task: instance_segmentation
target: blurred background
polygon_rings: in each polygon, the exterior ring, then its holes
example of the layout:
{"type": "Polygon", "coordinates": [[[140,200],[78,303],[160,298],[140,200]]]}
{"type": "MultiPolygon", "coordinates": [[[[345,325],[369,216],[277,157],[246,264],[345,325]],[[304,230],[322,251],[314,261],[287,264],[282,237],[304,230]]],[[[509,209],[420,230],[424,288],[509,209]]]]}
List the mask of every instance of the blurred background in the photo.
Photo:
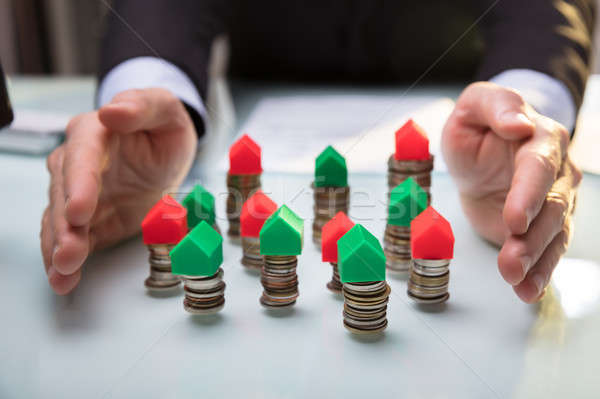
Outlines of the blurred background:
{"type": "MultiPolygon", "coordinates": [[[[0,0],[0,58],[7,74],[51,74],[66,75],[95,73],[97,64],[99,40],[102,32],[102,18],[108,11],[108,0],[0,0]]],[[[593,72],[600,73],[600,30],[597,25],[596,32],[596,47],[593,72]]]]}
{"type": "Polygon", "coordinates": [[[61,75],[82,74],[93,74],[97,67],[99,41],[102,30],[102,19],[108,10],[105,2],[97,0],[0,0],[0,59],[7,74],[57,74],[61,75]]]}

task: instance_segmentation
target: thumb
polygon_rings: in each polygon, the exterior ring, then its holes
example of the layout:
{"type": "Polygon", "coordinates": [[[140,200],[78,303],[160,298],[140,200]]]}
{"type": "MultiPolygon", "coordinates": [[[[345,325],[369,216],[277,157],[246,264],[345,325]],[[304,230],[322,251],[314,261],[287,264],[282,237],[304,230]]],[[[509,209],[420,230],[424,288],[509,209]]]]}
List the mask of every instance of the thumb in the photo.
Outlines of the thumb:
{"type": "Polygon", "coordinates": [[[470,85],[465,89],[457,101],[456,108],[462,124],[485,129],[489,128],[500,137],[506,140],[520,140],[532,136],[535,129],[535,125],[528,115],[533,111],[516,91],[488,82],[479,82],[470,85]]]}
{"type": "Polygon", "coordinates": [[[117,94],[110,103],[100,108],[97,115],[104,126],[114,132],[121,133],[129,133],[142,130],[151,131],[158,131],[181,128],[185,126],[185,119],[188,115],[181,101],[167,90],[158,88],[148,88],[150,89],[128,90],[117,94]]]}

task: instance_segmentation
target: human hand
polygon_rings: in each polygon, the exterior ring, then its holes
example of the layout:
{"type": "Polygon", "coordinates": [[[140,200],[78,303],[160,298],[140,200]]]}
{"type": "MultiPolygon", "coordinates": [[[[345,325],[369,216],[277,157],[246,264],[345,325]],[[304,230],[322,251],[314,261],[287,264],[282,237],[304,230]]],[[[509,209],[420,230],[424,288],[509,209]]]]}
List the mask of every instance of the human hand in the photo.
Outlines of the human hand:
{"type": "Polygon", "coordinates": [[[443,154],[449,170],[458,186],[463,209],[474,228],[486,239],[502,246],[498,258],[498,267],[501,274],[523,301],[533,303],[542,297],[555,267],[568,245],[572,231],[571,222],[577,190],[582,174],[568,156],[569,133],[562,125],[538,113],[516,92],[488,82],[478,82],[467,87],[458,99],[454,110],[444,128],[442,139],[443,154]]]}
{"type": "Polygon", "coordinates": [[[66,141],[48,156],[47,165],[50,173],[49,204],[43,215],[41,231],[41,249],[49,283],[56,293],[65,294],[74,289],[81,277],[81,267],[87,256],[94,250],[111,245],[138,232],[145,213],[170,188],[176,188],[183,180],[191,167],[196,152],[197,136],[192,122],[182,103],[167,90],[159,89],[128,90],[116,95],[112,102],[96,111],[79,115],[71,120],[66,130],[66,141]]]}

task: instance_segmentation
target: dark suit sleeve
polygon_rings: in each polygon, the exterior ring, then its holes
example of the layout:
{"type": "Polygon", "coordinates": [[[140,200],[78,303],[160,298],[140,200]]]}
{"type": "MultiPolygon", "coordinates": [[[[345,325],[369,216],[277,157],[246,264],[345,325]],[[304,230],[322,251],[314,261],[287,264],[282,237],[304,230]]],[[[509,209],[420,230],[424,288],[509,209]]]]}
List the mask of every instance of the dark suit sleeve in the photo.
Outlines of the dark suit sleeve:
{"type": "MultiPolygon", "coordinates": [[[[215,37],[225,32],[226,20],[225,0],[117,0],[108,12],[102,41],[99,72],[100,82],[110,70],[125,60],[136,57],[149,56],[162,58],[178,67],[189,76],[204,101],[206,101],[207,85],[207,71],[211,46],[215,37]]],[[[203,124],[199,115],[186,104],[199,133],[203,132],[203,124]]]]}
{"type": "MultiPolygon", "coordinates": [[[[594,0],[499,0],[482,19],[480,23],[486,47],[486,53],[478,74],[478,80],[486,80],[508,69],[532,69],[552,76],[563,82],[571,93],[577,109],[581,106],[585,86],[590,70],[590,57],[596,8],[594,0]]],[[[477,2],[480,14],[490,7],[494,1],[487,0],[477,2]]]]}

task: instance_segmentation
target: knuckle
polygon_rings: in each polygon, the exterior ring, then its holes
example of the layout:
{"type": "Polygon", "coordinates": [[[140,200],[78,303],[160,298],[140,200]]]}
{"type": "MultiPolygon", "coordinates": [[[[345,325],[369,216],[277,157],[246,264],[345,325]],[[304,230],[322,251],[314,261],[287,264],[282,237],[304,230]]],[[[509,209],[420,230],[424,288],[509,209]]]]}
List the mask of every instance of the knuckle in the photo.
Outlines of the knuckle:
{"type": "Polygon", "coordinates": [[[563,221],[566,217],[567,213],[569,209],[569,203],[570,203],[569,199],[565,194],[556,192],[550,192],[547,197],[547,201],[548,205],[554,209],[554,213],[563,221]]]}
{"type": "Polygon", "coordinates": [[[466,99],[471,97],[471,96],[475,95],[488,87],[489,83],[490,82],[477,81],[479,82],[474,82],[468,85],[463,91],[459,97],[458,101],[457,99],[457,104],[459,105],[465,101],[467,101],[466,99]]]}
{"type": "Polygon", "coordinates": [[[556,177],[559,171],[559,168],[553,156],[549,154],[548,155],[544,154],[536,153],[534,157],[535,162],[547,173],[552,176],[556,177]]]}
{"type": "Polygon", "coordinates": [[[143,97],[144,89],[129,89],[118,93],[113,97],[111,102],[115,103],[135,100],[141,97],[143,97]]]}
{"type": "Polygon", "coordinates": [[[47,158],[46,162],[46,166],[49,172],[51,173],[55,173],[55,172],[59,167],[60,152],[62,151],[62,146],[60,146],[51,153],[47,158]]]}
{"type": "Polygon", "coordinates": [[[558,250],[560,255],[564,254],[567,250],[569,246],[570,241],[572,234],[572,230],[570,226],[572,224],[568,223],[565,223],[565,225],[561,231],[558,236],[558,250]]]}
{"type": "Polygon", "coordinates": [[[67,141],[80,130],[80,126],[86,121],[90,121],[92,117],[97,119],[97,111],[90,112],[79,114],[70,119],[65,130],[65,135],[67,141]]]}
{"type": "Polygon", "coordinates": [[[82,118],[84,117],[83,114],[79,114],[70,119],[66,127],[65,133],[67,137],[72,136],[73,132],[77,130],[77,126],[81,123],[82,118]]]}
{"type": "Polygon", "coordinates": [[[583,173],[581,169],[574,163],[570,161],[572,176],[573,174],[573,182],[575,187],[578,186],[583,178],[583,173]]]}
{"type": "Polygon", "coordinates": [[[505,100],[511,103],[515,104],[519,107],[524,107],[526,103],[520,93],[515,90],[510,88],[502,87],[502,91],[504,99],[505,100]]]}
{"type": "Polygon", "coordinates": [[[556,126],[555,133],[562,149],[566,149],[570,140],[570,132],[561,124],[556,123],[556,126]]]}
{"type": "Polygon", "coordinates": [[[468,85],[466,89],[464,90],[469,91],[476,90],[488,87],[489,82],[479,81],[478,82],[474,82],[468,85]]]}

